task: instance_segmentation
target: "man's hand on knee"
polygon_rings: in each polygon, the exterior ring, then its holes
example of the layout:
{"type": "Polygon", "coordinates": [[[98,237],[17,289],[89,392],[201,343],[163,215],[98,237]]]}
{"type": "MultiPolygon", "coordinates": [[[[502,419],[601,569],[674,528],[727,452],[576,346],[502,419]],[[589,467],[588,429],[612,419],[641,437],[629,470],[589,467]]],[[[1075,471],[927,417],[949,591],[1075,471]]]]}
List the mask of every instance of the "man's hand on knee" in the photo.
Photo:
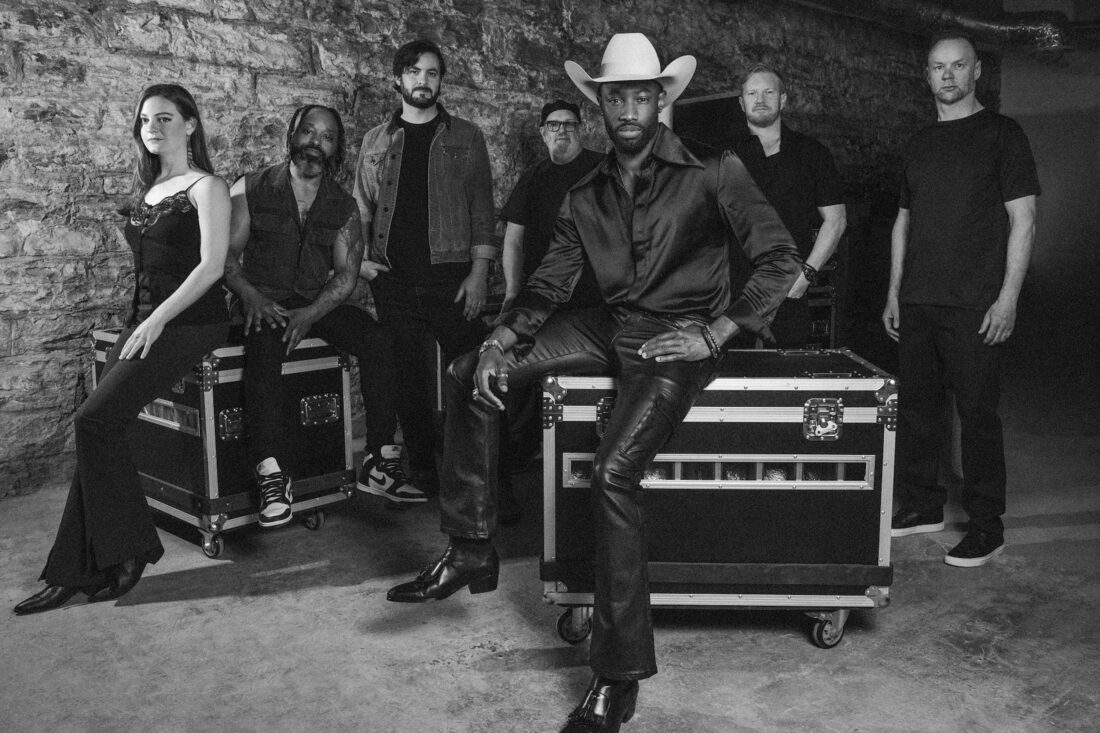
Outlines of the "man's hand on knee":
{"type": "Polygon", "coordinates": [[[471,396],[475,401],[479,401],[489,404],[499,410],[504,410],[505,406],[498,395],[508,392],[508,374],[506,360],[503,351],[499,348],[493,346],[489,348],[482,348],[474,375],[474,388],[471,396]]]}

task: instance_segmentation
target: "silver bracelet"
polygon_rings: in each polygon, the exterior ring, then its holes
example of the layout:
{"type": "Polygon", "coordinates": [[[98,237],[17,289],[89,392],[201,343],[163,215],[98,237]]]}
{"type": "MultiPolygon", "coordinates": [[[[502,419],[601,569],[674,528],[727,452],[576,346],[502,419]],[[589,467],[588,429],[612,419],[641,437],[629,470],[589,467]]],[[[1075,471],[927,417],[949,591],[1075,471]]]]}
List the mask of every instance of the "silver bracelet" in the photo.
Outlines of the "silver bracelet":
{"type": "Polygon", "coordinates": [[[502,355],[505,353],[505,349],[500,341],[496,339],[488,339],[481,344],[478,349],[478,357],[482,356],[487,351],[494,348],[500,351],[502,355]]]}

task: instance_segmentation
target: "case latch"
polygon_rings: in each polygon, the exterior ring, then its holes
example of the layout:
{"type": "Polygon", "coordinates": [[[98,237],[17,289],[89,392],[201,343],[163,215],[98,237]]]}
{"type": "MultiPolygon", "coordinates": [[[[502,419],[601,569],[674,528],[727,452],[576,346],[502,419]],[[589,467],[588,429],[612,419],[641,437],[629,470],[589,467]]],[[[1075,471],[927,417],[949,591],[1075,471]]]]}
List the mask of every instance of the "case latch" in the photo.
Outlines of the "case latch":
{"type": "Polygon", "coordinates": [[[555,376],[549,375],[544,377],[542,381],[543,393],[542,402],[543,406],[542,413],[542,426],[544,430],[550,429],[563,420],[563,408],[562,403],[568,391],[559,384],[555,376]]]}
{"type": "Polygon", "coordinates": [[[324,393],[300,398],[300,421],[302,426],[313,426],[338,422],[340,418],[340,395],[333,393],[324,393]]]}
{"type": "Polygon", "coordinates": [[[223,441],[236,441],[242,438],[244,431],[244,409],[240,407],[222,409],[218,415],[218,429],[219,439],[223,441]]]}
{"type": "Polygon", "coordinates": [[[598,400],[596,406],[596,432],[598,437],[603,438],[610,416],[615,404],[615,396],[605,396],[598,400]]]}
{"type": "Polygon", "coordinates": [[[842,400],[838,398],[810,398],[804,405],[803,434],[805,439],[812,441],[834,441],[839,440],[842,430],[844,410],[842,400]]]}
{"type": "Polygon", "coordinates": [[[883,387],[876,391],[876,396],[880,403],[876,412],[876,422],[883,425],[887,431],[895,431],[897,424],[897,381],[893,378],[889,378],[884,381],[883,387]]]}

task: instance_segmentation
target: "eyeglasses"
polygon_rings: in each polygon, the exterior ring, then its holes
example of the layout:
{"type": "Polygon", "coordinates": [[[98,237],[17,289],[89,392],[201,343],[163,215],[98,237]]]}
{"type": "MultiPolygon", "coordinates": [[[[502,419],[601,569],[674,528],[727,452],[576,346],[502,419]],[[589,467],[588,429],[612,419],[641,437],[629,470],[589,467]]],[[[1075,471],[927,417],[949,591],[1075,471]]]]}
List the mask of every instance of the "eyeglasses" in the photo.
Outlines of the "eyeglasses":
{"type": "Polygon", "coordinates": [[[544,124],[547,129],[551,132],[557,132],[563,128],[567,132],[573,132],[577,130],[579,123],[575,121],[552,121],[548,120],[544,124]]]}

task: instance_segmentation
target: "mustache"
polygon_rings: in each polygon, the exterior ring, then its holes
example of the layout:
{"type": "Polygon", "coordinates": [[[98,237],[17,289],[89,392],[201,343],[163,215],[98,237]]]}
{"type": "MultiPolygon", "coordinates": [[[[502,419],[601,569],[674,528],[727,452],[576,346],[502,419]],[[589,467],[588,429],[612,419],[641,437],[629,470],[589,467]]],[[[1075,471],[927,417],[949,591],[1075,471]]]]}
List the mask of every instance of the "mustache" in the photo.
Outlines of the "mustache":
{"type": "Polygon", "coordinates": [[[327,168],[332,167],[334,160],[334,156],[326,155],[323,149],[318,145],[311,143],[302,143],[304,144],[292,146],[290,150],[290,159],[306,160],[312,163],[318,163],[327,168]]]}

